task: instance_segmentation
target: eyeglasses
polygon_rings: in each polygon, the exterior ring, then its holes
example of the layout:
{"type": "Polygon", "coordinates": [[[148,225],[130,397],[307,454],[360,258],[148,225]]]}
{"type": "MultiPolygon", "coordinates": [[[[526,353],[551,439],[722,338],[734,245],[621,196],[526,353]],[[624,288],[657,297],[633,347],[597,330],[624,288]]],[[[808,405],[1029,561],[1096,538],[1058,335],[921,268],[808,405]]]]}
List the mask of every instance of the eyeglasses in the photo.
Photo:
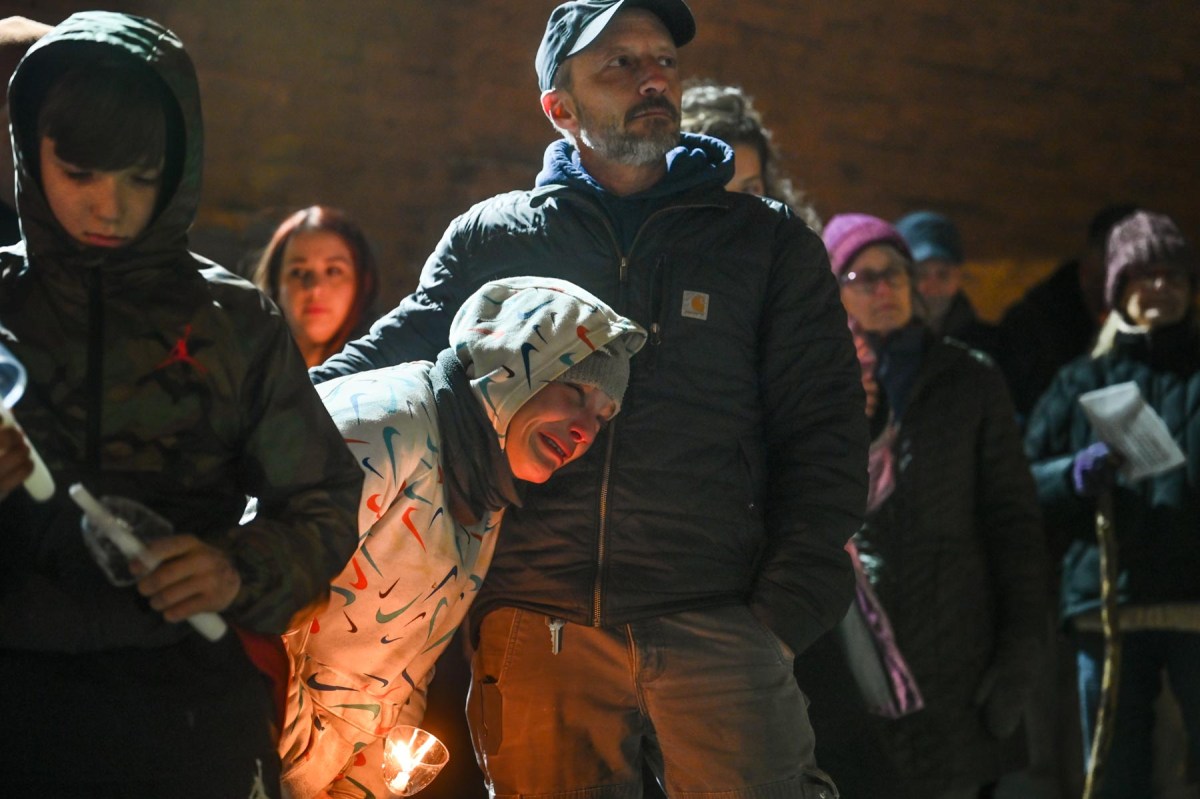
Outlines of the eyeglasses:
{"type": "Polygon", "coordinates": [[[906,269],[901,266],[893,264],[882,270],[876,271],[866,270],[845,272],[839,278],[840,285],[862,293],[873,293],[881,282],[886,282],[890,288],[896,289],[906,286],[909,281],[909,275],[906,269]]]}

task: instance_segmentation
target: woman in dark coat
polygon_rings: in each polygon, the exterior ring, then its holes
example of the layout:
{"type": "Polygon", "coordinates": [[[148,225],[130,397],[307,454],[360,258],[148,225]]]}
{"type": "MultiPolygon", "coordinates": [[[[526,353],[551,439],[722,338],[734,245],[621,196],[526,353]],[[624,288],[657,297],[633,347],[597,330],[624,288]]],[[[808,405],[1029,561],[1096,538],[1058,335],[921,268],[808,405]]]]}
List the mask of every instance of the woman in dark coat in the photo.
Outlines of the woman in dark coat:
{"type": "Polygon", "coordinates": [[[1063,367],[1035,407],[1029,422],[1025,441],[1049,530],[1069,541],[1063,561],[1062,614],[1077,637],[1080,700],[1083,711],[1085,752],[1089,751],[1098,708],[1104,649],[1099,622],[1100,584],[1099,552],[1095,532],[1095,498],[1111,491],[1117,545],[1119,617],[1123,648],[1114,730],[1098,797],[1150,797],[1155,702],[1161,690],[1164,670],[1182,711],[1193,770],[1200,764],[1200,335],[1193,303],[1200,269],[1196,254],[1170,218],[1140,210],[1114,227],[1108,244],[1106,302],[1112,310],[1093,352],[1063,367]],[[1135,383],[1146,403],[1159,415],[1186,457],[1183,466],[1135,482],[1117,471],[1121,456],[1097,438],[1077,399],[1086,392],[1127,382],[1135,383]]]}
{"type": "MultiPolygon", "coordinates": [[[[875,362],[865,384],[877,394],[867,405],[875,437],[871,460],[872,483],[866,523],[856,537],[863,567],[891,621],[896,641],[924,698],[924,709],[880,723],[884,747],[910,794],[944,798],[975,797],[981,788],[1022,765],[1026,750],[1019,729],[1021,708],[1032,683],[1035,654],[1042,643],[1045,555],[1036,497],[1008,393],[999,373],[984,356],[954,341],[937,339],[913,314],[912,261],[903,239],[890,224],[869,215],[834,216],[823,233],[852,327],[875,362]]],[[[814,726],[821,746],[819,719],[830,714],[813,695],[814,726]]]]}

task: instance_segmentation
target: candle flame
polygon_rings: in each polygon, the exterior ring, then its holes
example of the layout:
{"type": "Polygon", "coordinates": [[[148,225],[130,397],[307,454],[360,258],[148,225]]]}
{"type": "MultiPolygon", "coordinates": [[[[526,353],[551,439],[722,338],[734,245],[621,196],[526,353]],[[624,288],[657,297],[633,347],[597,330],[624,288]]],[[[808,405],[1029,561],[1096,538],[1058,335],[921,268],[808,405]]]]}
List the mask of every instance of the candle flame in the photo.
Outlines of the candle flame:
{"type": "Polygon", "coordinates": [[[397,774],[388,783],[388,788],[397,793],[403,793],[407,788],[412,777],[412,773],[416,768],[424,763],[424,758],[438,741],[434,736],[428,736],[422,745],[414,753],[413,748],[420,731],[415,729],[407,744],[395,740],[384,754],[397,768],[397,774]]]}

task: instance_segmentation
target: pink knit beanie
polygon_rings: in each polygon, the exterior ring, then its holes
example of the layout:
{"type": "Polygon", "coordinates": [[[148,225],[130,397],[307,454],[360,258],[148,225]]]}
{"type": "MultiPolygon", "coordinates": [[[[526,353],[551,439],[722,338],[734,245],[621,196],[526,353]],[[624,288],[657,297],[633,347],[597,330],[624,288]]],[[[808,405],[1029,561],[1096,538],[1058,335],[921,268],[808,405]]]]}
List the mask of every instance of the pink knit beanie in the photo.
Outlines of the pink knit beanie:
{"type": "Polygon", "coordinates": [[[822,237],[828,251],[833,273],[839,278],[860,251],[873,244],[886,244],[894,247],[905,256],[911,270],[911,255],[908,245],[895,227],[883,219],[865,214],[853,213],[835,215],[825,226],[822,237]]]}

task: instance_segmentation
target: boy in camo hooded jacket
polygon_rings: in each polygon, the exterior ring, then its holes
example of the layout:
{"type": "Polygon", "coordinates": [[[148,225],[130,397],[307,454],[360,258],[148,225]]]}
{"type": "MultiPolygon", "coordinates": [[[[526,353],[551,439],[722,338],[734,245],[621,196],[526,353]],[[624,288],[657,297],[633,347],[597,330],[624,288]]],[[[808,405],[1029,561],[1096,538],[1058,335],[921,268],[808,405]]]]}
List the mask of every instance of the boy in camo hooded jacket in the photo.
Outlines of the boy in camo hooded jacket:
{"type": "Polygon", "coordinates": [[[39,505],[21,488],[1,500],[0,680],[8,687],[2,705],[13,735],[0,752],[6,787],[22,795],[130,795],[184,797],[277,796],[279,769],[270,692],[242,642],[278,641],[296,612],[328,595],[328,584],[355,550],[354,508],[362,478],[310,382],[280,312],[247,282],[189,251],[187,233],[197,210],[202,164],[202,129],[196,73],[178,38],[155,22],[122,14],[86,12],[68,18],[29,49],[12,78],[9,94],[22,242],[0,251],[0,337],[29,371],[29,387],[13,412],[61,486],[56,497],[39,505]],[[79,513],[62,489],[77,481],[95,494],[133,498],[167,518],[177,533],[150,544],[164,564],[128,588],[110,584],[82,542],[79,513]],[[180,621],[199,611],[220,612],[237,632],[211,644],[180,621]],[[239,526],[246,494],[260,498],[258,518],[239,526]]]}

